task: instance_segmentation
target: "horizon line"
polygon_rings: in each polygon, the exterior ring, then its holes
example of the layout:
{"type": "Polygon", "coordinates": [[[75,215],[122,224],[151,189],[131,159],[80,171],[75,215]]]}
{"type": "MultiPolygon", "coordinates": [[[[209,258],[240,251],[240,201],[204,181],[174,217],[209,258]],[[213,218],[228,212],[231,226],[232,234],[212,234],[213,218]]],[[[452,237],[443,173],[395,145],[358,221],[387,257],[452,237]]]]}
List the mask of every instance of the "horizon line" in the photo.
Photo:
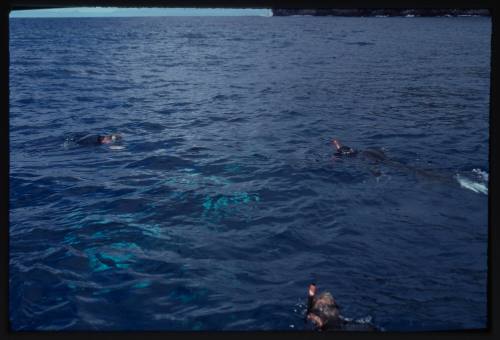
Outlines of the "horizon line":
{"type": "Polygon", "coordinates": [[[8,18],[77,18],[98,17],[102,18],[119,17],[165,17],[212,16],[255,16],[268,17],[272,16],[272,11],[270,8],[260,9],[250,8],[246,9],[232,8],[157,8],[153,7],[143,8],[96,7],[73,7],[71,8],[37,9],[29,10],[12,10],[8,18]]]}

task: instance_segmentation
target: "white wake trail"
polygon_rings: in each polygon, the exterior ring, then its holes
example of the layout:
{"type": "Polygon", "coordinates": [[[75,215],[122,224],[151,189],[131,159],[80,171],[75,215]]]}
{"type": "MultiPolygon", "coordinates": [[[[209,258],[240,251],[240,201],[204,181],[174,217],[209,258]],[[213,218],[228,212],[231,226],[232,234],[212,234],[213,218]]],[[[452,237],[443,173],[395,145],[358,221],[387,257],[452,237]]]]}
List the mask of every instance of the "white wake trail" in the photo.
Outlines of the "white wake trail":
{"type": "Polygon", "coordinates": [[[476,182],[466,177],[459,175],[461,174],[456,174],[456,178],[461,187],[465,188],[477,193],[482,193],[487,195],[488,194],[488,190],[487,183],[476,182]]]}

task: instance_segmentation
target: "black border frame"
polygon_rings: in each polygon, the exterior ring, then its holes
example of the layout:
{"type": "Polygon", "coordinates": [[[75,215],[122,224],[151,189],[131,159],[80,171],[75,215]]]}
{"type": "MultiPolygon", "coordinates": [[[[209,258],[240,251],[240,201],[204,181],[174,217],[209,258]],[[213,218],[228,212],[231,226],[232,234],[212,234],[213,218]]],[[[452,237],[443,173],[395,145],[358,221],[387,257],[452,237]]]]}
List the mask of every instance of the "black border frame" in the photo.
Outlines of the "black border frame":
{"type": "Polygon", "coordinates": [[[64,338],[70,337],[86,338],[90,336],[102,339],[114,337],[123,337],[132,338],[145,337],[158,339],[168,337],[194,338],[198,339],[210,337],[225,338],[236,336],[241,337],[276,337],[301,339],[307,337],[329,337],[351,338],[382,337],[388,339],[399,337],[414,339],[426,338],[433,339],[464,339],[491,338],[500,334],[500,324],[498,308],[500,304],[499,282],[498,278],[500,265],[498,246],[500,242],[498,238],[498,210],[494,209],[494,202],[498,202],[497,164],[498,154],[497,140],[498,112],[499,83],[498,68],[498,7],[493,0],[460,0],[456,1],[442,0],[400,1],[380,0],[352,0],[314,1],[300,0],[291,1],[273,0],[108,0],[2,0],[0,24],[2,37],[2,54],[0,72],[1,105],[0,142],[1,147],[2,195],[0,215],[2,219],[0,225],[0,263],[2,275],[0,281],[1,298],[0,315],[0,336],[8,338],[26,339],[31,338],[64,338]],[[487,305],[488,311],[487,328],[483,330],[405,332],[353,333],[338,332],[322,333],[291,331],[253,332],[191,332],[128,332],[124,331],[102,332],[88,331],[14,332],[9,329],[9,231],[9,124],[9,11],[14,10],[60,7],[94,7],[92,6],[133,7],[155,7],[242,8],[445,8],[490,9],[492,30],[491,45],[489,155],[490,178],[489,183],[488,210],[488,298],[487,305]]]}

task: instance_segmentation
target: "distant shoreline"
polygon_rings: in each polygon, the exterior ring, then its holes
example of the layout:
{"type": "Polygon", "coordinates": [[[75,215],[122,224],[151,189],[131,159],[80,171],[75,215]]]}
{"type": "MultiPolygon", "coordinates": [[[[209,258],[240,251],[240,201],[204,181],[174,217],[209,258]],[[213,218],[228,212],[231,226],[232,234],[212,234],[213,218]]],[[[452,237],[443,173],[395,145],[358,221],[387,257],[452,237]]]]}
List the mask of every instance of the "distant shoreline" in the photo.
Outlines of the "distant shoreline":
{"type": "Polygon", "coordinates": [[[275,8],[277,9],[272,9],[273,16],[293,16],[297,15],[320,16],[368,17],[382,16],[383,17],[428,17],[451,16],[491,16],[490,9],[367,9],[369,8],[361,9],[282,9],[275,8]]]}

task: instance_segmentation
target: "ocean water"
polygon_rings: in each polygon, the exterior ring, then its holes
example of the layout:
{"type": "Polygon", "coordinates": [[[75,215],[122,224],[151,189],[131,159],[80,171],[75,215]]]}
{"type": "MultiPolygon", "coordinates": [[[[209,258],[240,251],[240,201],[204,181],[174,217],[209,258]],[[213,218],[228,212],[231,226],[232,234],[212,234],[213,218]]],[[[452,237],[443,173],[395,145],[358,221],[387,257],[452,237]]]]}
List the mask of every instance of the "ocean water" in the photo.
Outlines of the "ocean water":
{"type": "Polygon", "coordinates": [[[9,318],[12,330],[307,330],[304,320],[308,283],[333,293],[345,317],[368,320],[387,331],[479,329],[487,326],[487,286],[489,102],[491,18],[476,17],[438,18],[234,17],[159,17],[143,18],[10,19],[10,133],[9,318]],[[335,158],[331,138],[357,149],[379,146],[392,161],[378,164],[358,157],[335,158]],[[80,135],[119,132],[124,138],[118,145],[81,146],[72,141],[80,135]]]}

